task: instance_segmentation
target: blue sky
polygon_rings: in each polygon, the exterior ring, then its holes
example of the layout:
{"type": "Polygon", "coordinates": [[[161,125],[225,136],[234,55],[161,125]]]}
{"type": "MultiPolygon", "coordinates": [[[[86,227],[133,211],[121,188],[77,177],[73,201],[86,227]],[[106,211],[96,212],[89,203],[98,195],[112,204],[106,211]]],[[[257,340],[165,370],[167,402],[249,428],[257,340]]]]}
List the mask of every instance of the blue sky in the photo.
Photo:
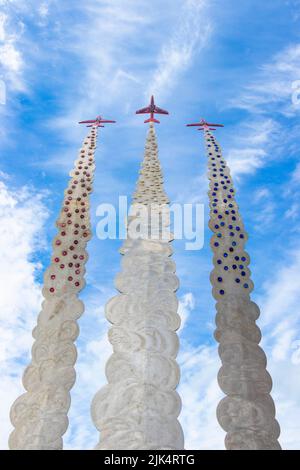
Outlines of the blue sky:
{"type": "MultiPolygon", "coordinates": [[[[293,82],[300,79],[300,0],[245,1],[157,0],[93,0],[65,2],[54,0],[0,0],[0,78],[6,85],[6,104],[0,104],[0,193],[2,262],[1,266],[0,351],[1,371],[0,412],[2,420],[0,446],[5,448],[10,429],[8,411],[13,399],[21,393],[20,377],[32,343],[31,334],[40,306],[40,284],[50,256],[50,242],[55,232],[54,226],[70,170],[87,129],[77,126],[78,120],[102,114],[119,122],[101,132],[96,155],[97,166],[92,203],[92,218],[94,234],[97,225],[96,208],[102,202],[116,203],[120,194],[129,196],[133,191],[143,153],[146,127],[134,111],[148,102],[150,94],[154,93],[158,104],[170,111],[170,117],[162,117],[157,133],[166,189],[172,202],[197,202],[205,204],[207,222],[207,192],[206,161],[201,135],[183,126],[202,116],[227,125],[216,134],[233,174],[238,193],[237,198],[250,238],[247,246],[255,288],[253,298],[261,308],[260,326],[274,384],[273,393],[282,430],[281,441],[283,448],[299,449],[300,395],[300,320],[300,222],[300,162],[300,105],[292,102],[293,82]]],[[[215,418],[216,405],[222,395],[215,380],[220,364],[213,335],[215,310],[209,280],[212,264],[209,243],[210,233],[206,229],[204,248],[197,252],[185,251],[183,241],[174,242],[175,258],[181,286],[178,292],[183,325],[180,331],[181,351],[178,359],[182,370],[180,392],[183,402],[181,418],[188,448],[202,449],[223,448],[224,435],[215,418]]],[[[89,406],[93,395],[105,382],[104,365],[111,352],[106,336],[108,326],[103,313],[105,302],[114,294],[113,279],[120,268],[119,241],[101,241],[94,236],[89,245],[90,259],[87,268],[87,289],[81,294],[87,308],[80,322],[81,333],[78,344],[77,382],[73,390],[69,429],[65,437],[65,448],[93,448],[99,436],[90,419],[89,406]]]]}

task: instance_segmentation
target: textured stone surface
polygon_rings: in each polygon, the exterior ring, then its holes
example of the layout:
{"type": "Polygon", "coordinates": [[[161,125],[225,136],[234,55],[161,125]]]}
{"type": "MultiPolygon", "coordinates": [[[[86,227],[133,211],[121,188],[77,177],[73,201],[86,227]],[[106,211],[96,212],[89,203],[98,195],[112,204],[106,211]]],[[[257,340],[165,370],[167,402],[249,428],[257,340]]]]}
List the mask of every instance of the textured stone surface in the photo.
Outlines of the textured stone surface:
{"type": "Polygon", "coordinates": [[[227,433],[225,443],[227,449],[259,450],[264,449],[281,449],[278,440],[280,429],[275,417],[275,406],[270,395],[272,380],[266,369],[266,356],[258,344],[261,339],[261,333],[256,323],[260,313],[258,307],[250,298],[250,294],[253,289],[249,267],[250,259],[244,248],[247,236],[235,199],[235,193],[230,173],[217,142],[212,134],[206,129],[205,135],[208,157],[210,188],[209,192],[210,208],[210,217],[209,226],[214,233],[211,240],[211,245],[214,255],[214,268],[211,274],[211,281],[217,309],[215,338],[220,343],[219,352],[222,363],[218,376],[218,382],[226,396],[220,403],[217,410],[217,416],[220,424],[227,433]]]}
{"type": "Polygon", "coordinates": [[[33,332],[34,340],[31,364],[26,368],[23,378],[23,384],[27,391],[16,400],[11,409],[11,421],[15,428],[10,437],[9,443],[10,449],[28,449],[43,450],[62,449],[62,437],[68,426],[67,414],[70,406],[70,391],[75,381],[75,365],[77,354],[74,342],[78,335],[77,319],[83,314],[84,307],[77,294],[84,286],[85,264],[87,260],[86,244],[90,237],[89,195],[91,191],[94,169],[94,152],[96,144],[97,132],[96,128],[92,128],[83,145],[75,162],[75,168],[70,174],[71,178],[68,187],[65,191],[64,203],[59,217],[57,221],[58,233],[53,242],[53,251],[51,263],[44,276],[43,297],[42,311],[39,315],[37,325],[33,332]]]}
{"type": "MultiPolygon", "coordinates": [[[[122,272],[116,276],[115,284],[120,293],[109,301],[106,306],[106,317],[113,325],[109,332],[109,339],[113,348],[113,353],[106,366],[106,373],[108,384],[97,393],[92,404],[92,417],[97,429],[101,432],[100,441],[95,449],[183,449],[183,432],[177,419],[181,408],[181,402],[176,390],[179,379],[179,370],[176,360],[178,348],[178,338],[175,332],[180,327],[180,319],[177,313],[178,302],[175,293],[178,287],[178,280],[175,274],[175,264],[170,258],[172,251],[170,245],[171,235],[168,231],[168,199],[163,188],[163,180],[158,155],[154,126],[150,125],[145,148],[145,154],[134,198],[133,209],[146,208],[150,215],[151,204],[156,203],[154,218],[163,212],[167,216],[165,223],[160,223],[159,232],[166,231],[168,240],[150,240],[142,235],[137,239],[128,238],[121,249],[123,255],[122,272]]],[[[129,217],[129,222],[140,222],[147,229],[153,228],[153,218],[149,216],[149,222],[144,224],[138,216],[129,217]]]]}

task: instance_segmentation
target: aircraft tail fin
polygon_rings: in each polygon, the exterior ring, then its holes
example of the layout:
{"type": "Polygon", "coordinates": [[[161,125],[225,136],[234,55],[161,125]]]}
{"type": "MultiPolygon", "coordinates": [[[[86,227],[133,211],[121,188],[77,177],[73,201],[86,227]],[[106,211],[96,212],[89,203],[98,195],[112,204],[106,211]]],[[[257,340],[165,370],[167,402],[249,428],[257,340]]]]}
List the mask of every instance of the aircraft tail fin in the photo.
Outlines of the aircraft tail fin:
{"type": "Polygon", "coordinates": [[[150,123],[151,122],[156,123],[160,123],[160,121],[154,118],[150,118],[146,120],[145,119],[144,123],[150,123]]]}

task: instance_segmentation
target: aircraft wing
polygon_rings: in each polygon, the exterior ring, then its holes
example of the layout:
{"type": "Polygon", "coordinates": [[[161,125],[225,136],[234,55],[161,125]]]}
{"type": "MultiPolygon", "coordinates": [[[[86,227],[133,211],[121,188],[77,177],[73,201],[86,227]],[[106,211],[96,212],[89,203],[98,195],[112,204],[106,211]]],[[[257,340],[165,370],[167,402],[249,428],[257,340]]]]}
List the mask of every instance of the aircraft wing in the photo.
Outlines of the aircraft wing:
{"type": "Polygon", "coordinates": [[[102,120],[102,119],[98,122],[103,123],[116,123],[116,121],[112,120],[102,120]]]}
{"type": "Polygon", "coordinates": [[[83,121],[79,122],[79,124],[86,123],[93,123],[97,121],[94,120],[85,120],[87,121],[83,121]]]}
{"type": "Polygon", "coordinates": [[[153,112],[160,114],[169,114],[169,112],[165,110],[163,110],[163,109],[156,106],[155,107],[155,111],[153,112]]]}
{"type": "Polygon", "coordinates": [[[207,123],[208,126],[219,127],[224,127],[224,125],[215,124],[207,123]]]}
{"type": "Polygon", "coordinates": [[[196,124],[187,124],[187,127],[198,126],[202,126],[202,124],[200,123],[196,124]]]}
{"type": "Polygon", "coordinates": [[[151,112],[150,107],[146,107],[144,108],[143,108],[139,110],[136,111],[136,114],[144,114],[149,113],[151,112]]]}

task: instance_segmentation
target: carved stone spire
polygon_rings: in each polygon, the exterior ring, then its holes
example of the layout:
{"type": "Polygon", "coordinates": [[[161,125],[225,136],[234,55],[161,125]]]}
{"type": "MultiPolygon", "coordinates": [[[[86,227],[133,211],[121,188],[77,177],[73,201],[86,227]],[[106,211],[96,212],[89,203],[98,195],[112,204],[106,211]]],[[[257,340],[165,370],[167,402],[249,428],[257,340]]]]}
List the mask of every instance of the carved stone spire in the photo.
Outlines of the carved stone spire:
{"type": "Polygon", "coordinates": [[[68,426],[67,414],[70,406],[70,391],[75,381],[74,365],[77,357],[77,352],[74,344],[79,332],[77,320],[85,310],[83,304],[78,298],[78,293],[84,286],[85,264],[88,256],[85,248],[91,236],[89,208],[89,195],[92,190],[93,173],[95,168],[94,159],[94,151],[96,147],[97,126],[93,126],[83,145],[75,162],[75,167],[70,174],[71,178],[65,193],[64,202],[57,223],[58,233],[53,242],[53,251],[50,265],[44,274],[43,303],[36,327],[33,331],[34,342],[32,350],[32,362],[25,370],[23,382],[26,392],[15,401],[11,409],[11,421],[15,428],[10,436],[9,445],[11,449],[19,449],[50,450],[61,449],[63,445],[62,436],[66,431],[68,426]]]}
{"type": "Polygon", "coordinates": [[[175,360],[178,349],[178,338],[175,332],[180,327],[180,319],[177,313],[178,302],[175,293],[178,288],[178,280],[175,274],[175,264],[170,258],[172,251],[170,244],[171,236],[169,232],[166,238],[156,236],[166,231],[169,225],[169,216],[168,199],[163,188],[163,180],[158,155],[156,137],[154,127],[150,124],[145,150],[145,155],[133,200],[132,210],[136,213],[129,220],[128,238],[121,249],[121,253],[124,257],[122,263],[122,272],[116,277],[115,284],[120,293],[109,301],[106,306],[106,317],[113,325],[109,332],[109,339],[113,348],[113,353],[106,366],[106,375],[109,383],[96,394],[92,404],[92,417],[97,429],[101,432],[100,441],[96,448],[113,450],[122,449],[183,449],[183,432],[177,419],[181,408],[181,401],[176,391],[179,378],[179,368],[175,360]],[[133,222],[141,227],[141,235],[137,238],[130,233],[130,226],[133,222]],[[148,221],[137,215],[143,208],[149,216],[148,221]],[[152,230],[156,233],[152,239],[148,239],[146,232],[152,230]],[[161,215],[163,219],[158,228],[154,221],[161,215]]]}
{"type": "Polygon", "coordinates": [[[217,309],[215,338],[220,343],[219,352],[222,363],[218,376],[219,385],[227,396],[220,402],[217,411],[218,422],[227,433],[225,443],[227,449],[255,450],[268,449],[273,450],[281,448],[278,440],[280,429],[275,417],[275,406],[270,394],[272,386],[272,380],[266,369],[266,356],[259,344],[262,335],[256,323],[260,313],[258,306],[250,298],[250,294],[253,289],[249,267],[250,259],[244,248],[247,236],[235,199],[235,192],[229,169],[223,157],[219,146],[211,132],[204,128],[208,157],[210,188],[209,192],[210,210],[209,227],[214,233],[210,242],[214,255],[214,268],[211,274],[211,281],[217,309]]]}

